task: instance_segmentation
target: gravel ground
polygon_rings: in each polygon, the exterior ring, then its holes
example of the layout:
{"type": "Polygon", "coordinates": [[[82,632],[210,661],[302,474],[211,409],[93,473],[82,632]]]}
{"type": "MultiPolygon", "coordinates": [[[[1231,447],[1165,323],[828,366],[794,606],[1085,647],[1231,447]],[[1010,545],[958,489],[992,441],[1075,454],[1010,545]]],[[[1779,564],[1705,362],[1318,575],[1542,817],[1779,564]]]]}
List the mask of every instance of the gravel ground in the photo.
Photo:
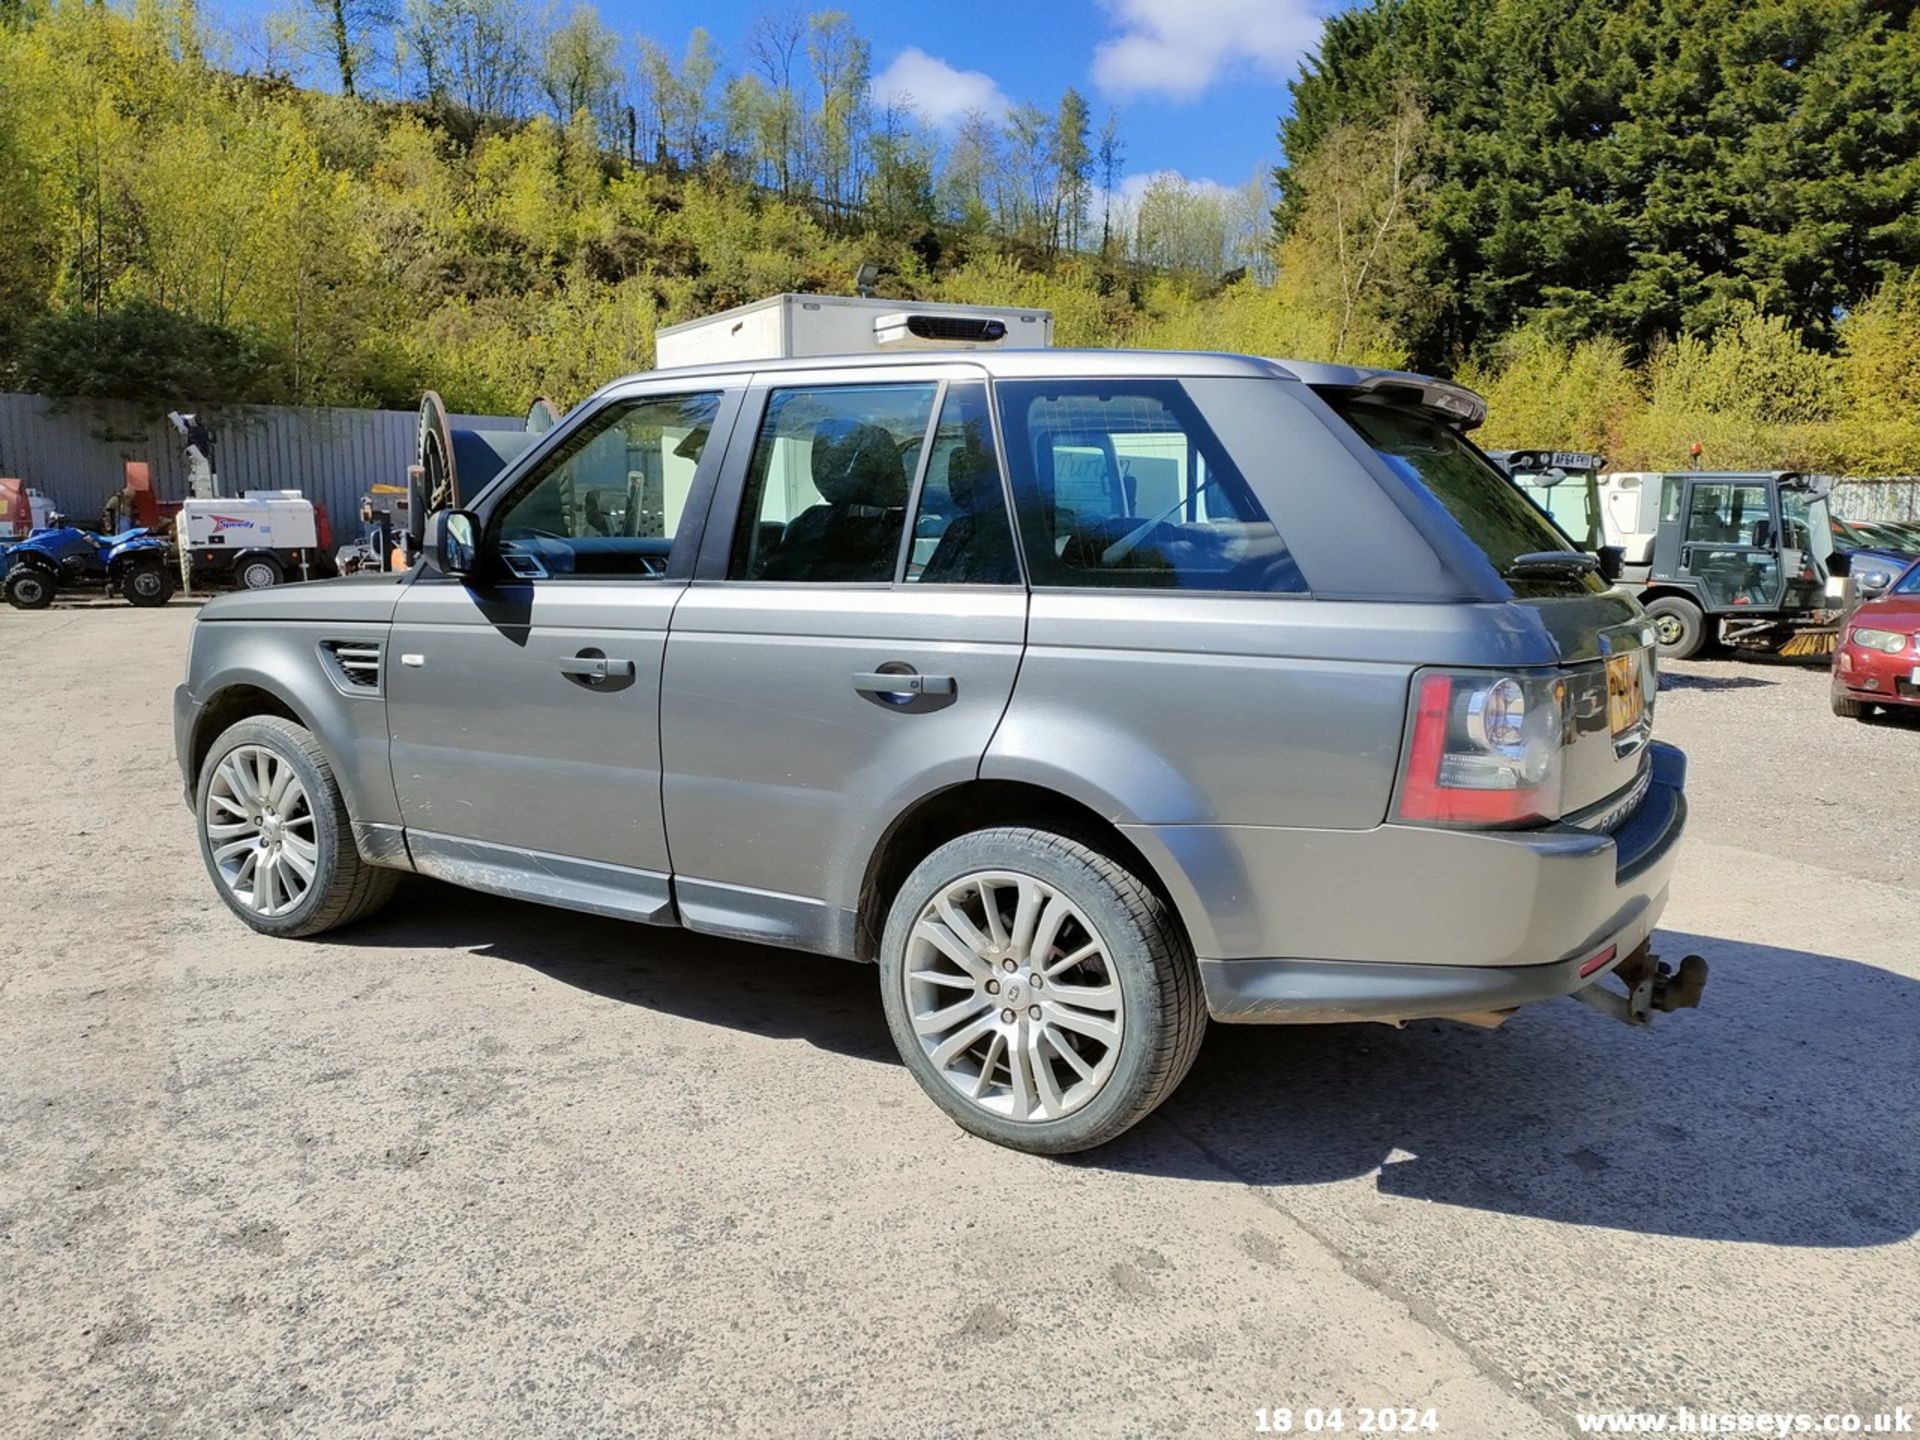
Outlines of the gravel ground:
{"type": "MultiPolygon", "coordinates": [[[[1857,1411],[1920,1406],[1920,1170],[1920,954],[1908,773],[1920,754],[1920,727],[1834,720],[1820,672],[1719,661],[1673,667],[1658,728],[1691,750],[1694,820],[1660,948],[1713,964],[1705,1007],[1633,1032],[1570,1002],[1532,1008],[1492,1034],[1453,1025],[1216,1030],[1183,1091],[1121,1143],[1068,1164],[1014,1155],[967,1139],[937,1115],[892,1058],[868,968],[644,930],[420,884],[381,918],[322,942],[270,942],[219,906],[198,863],[172,763],[167,714],[191,610],[0,612],[0,683],[10,721],[0,817],[0,1435],[1214,1435],[1252,1433],[1257,1406],[1434,1406],[1444,1435],[1566,1436],[1582,1408],[1857,1411]]],[[[1357,897],[1384,892],[1386,877],[1354,877],[1357,897]]]]}

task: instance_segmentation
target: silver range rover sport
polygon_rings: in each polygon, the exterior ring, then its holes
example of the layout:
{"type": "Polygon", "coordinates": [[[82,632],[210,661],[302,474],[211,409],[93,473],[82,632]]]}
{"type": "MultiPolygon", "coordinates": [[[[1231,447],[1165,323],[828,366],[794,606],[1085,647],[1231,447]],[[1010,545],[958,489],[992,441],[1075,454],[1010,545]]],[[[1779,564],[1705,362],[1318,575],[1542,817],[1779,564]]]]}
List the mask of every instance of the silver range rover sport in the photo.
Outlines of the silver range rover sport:
{"type": "Polygon", "coordinates": [[[460,509],[430,517],[422,561],[408,573],[231,594],[201,610],[175,709],[178,755],[210,879],[229,907],[257,931],[304,937],[369,916],[409,871],[499,895],[876,963],[883,1008],[908,1070],[963,1128],[1010,1147],[1059,1154],[1106,1142],[1155,1109],[1189,1070],[1207,1023],[1461,1020],[1492,1026],[1529,1002],[1572,995],[1631,1023],[1699,1000],[1704,964],[1660,965],[1650,950],[1685,820],[1683,755],[1653,739],[1654,650],[1647,620],[1467,439],[1485,408],[1469,391],[1415,375],[1233,356],[1132,352],[1013,351],[765,362],[647,373],[613,383],[583,403],[460,509]]]}

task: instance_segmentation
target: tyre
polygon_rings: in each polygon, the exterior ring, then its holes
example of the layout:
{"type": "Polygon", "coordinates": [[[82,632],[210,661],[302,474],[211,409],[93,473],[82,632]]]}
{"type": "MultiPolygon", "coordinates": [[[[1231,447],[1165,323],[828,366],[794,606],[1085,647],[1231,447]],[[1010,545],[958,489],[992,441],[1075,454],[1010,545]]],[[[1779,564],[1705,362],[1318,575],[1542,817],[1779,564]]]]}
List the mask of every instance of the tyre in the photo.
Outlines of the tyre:
{"type": "Polygon", "coordinates": [[[255,590],[271,588],[282,583],[284,579],[284,570],[278,560],[269,556],[254,556],[243,561],[236,573],[236,581],[240,588],[255,590]]]}
{"type": "Polygon", "coordinates": [[[1830,698],[1832,712],[1838,717],[1859,720],[1869,719],[1873,708],[1870,704],[1839,695],[1834,693],[1830,698]]]}
{"type": "Polygon", "coordinates": [[[369,915],[391,897],[398,880],[397,872],[365,863],[353,842],[347,809],[323,752],[307,729],[281,717],[263,716],[242,720],[221,734],[209,751],[196,786],[196,823],[203,860],[222,900],[254,930],[286,938],[315,935],[369,915]]]}
{"type": "Polygon", "coordinates": [[[56,591],[56,577],[36,565],[21,565],[16,567],[5,577],[4,594],[9,605],[22,610],[41,610],[51,605],[56,591]]]}
{"type": "Polygon", "coordinates": [[[1207,1021],[1197,966],[1184,934],[1162,900],[1128,869],[1078,839],[1029,827],[978,830],[939,847],[912,872],[893,900],[878,956],[883,1002],[890,1030],[906,1066],[929,1097],[963,1128],[995,1143],[1036,1154],[1065,1154],[1101,1145],[1136,1124],[1173,1092],[1194,1061],[1207,1021]]]}
{"type": "Polygon", "coordinates": [[[175,583],[171,572],[160,563],[147,563],[130,568],[122,577],[121,588],[130,605],[143,608],[164,605],[174,593],[175,583]]]}
{"type": "Polygon", "coordinates": [[[1661,658],[1680,660],[1692,658],[1702,649],[1706,641],[1706,619],[1699,606],[1681,596],[1659,596],[1646,605],[1646,613],[1654,624],[1657,652],[1661,658]]]}

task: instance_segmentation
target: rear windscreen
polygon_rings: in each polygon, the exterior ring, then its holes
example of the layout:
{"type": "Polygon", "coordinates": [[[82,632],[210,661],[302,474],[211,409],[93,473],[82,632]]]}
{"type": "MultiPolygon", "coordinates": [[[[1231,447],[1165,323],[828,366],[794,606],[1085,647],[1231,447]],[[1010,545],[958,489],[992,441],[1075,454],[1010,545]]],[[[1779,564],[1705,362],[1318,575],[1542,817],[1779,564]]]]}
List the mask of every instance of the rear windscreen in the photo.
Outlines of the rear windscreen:
{"type": "Polygon", "coordinates": [[[1520,595],[1579,594],[1606,588],[1595,575],[1529,576],[1518,578],[1508,573],[1517,555],[1568,549],[1568,540],[1514,484],[1466,440],[1448,426],[1417,411],[1378,402],[1352,399],[1334,402],[1334,407],[1391,469],[1433,495],[1520,595]]]}

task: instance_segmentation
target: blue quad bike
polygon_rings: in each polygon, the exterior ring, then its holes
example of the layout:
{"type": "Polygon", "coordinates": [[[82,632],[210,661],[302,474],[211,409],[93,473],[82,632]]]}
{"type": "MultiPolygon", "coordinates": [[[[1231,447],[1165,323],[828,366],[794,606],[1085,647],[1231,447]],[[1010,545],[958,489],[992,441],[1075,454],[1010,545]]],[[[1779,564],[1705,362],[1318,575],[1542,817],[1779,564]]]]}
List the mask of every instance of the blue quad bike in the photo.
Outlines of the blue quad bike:
{"type": "Polygon", "coordinates": [[[87,589],[122,595],[137,607],[161,606],[170,599],[176,588],[169,542],[137,529],[106,537],[76,527],[61,526],[33,532],[25,540],[0,548],[0,592],[15,609],[34,610],[47,608],[60,590],[87,589]]]}

